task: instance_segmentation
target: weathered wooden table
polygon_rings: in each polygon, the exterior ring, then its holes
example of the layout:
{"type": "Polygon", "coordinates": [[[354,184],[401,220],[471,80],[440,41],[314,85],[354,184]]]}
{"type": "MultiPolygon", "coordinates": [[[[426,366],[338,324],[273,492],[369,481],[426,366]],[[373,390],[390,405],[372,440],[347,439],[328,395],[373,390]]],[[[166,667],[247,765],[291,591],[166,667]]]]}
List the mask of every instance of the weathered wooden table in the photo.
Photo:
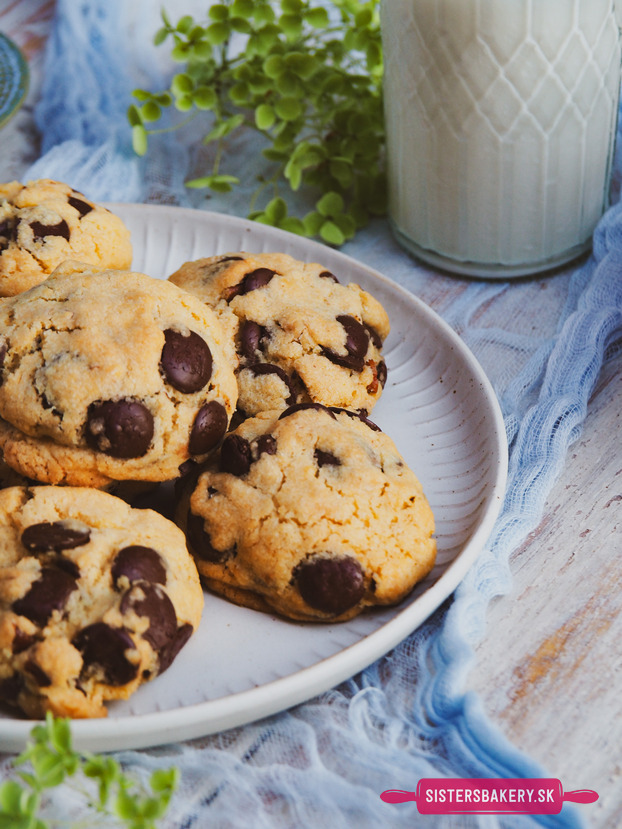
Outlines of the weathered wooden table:
{"type": "MultiPolygon", "coordinates": [[[[622,825],[622,532],[622,358],[618,354],[605,365],[591,399],[581,435],[571,448],[566,464],[542,508],[538,525],[511,556],[513,591],[491,603],[486,631],[478,646],[468,685],[480,694],[486,710],[515,745],[538,761],[550,775],[561,779],[565,790],[591,788],[601,795],[597,803],[581,809],[589,826],[616,829],[622,825]]],[[[42,53],[54,10],[53,0],[24,0],[0,5],[0,29],[19,44],[30,62],[31,86],[25,105],[0,132],[0,181],[18,179],[38,154],[38,139],[31,115],[40,88],[42,53]]],[[[545,335],[555,323],[566,294],[571,267],[552,276],[524,281],[510,286],[480,309],[480,325],[545,335]]],[[[404,253],[390,275],[440,312],[467,286],[467,282],[418,266],[404,253]]],[[[372,229],[351,252],[383,272],[383,255],[372,229]]],[[[494,375],[501,367],[487,366],[484,357],[482,365],[494,375]]]]}

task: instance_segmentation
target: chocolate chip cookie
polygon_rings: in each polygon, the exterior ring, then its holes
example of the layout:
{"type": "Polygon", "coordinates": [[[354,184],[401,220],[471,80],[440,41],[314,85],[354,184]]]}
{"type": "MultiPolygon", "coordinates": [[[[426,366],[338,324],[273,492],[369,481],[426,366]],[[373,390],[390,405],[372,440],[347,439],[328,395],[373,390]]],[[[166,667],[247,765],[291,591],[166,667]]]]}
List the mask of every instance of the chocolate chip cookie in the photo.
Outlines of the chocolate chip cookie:
{"type": "Polygon", "coordinates": [[[317,404],[297,404],[281,412],[267,412],[248,419],[226,437],[219,452],[195,481],[189,481],[178,505],[177,520],[185,532],[204,585],[236,603],[299,620],[332,621],[349,619],[370,606],[392,604],[402,600],[433,567],[436,553],[433,515],[420,483],[401,457],[392,440],[362,414],[317,404]]]}
{"type": "Polygon", "coordinates": [[[106,716],[106,700],[125,699],[141,685],[167,669],[200,623],[204,597],[196,568],[186,548],[184,536],[174,524],[151,510],[135,510],[114,496],[91,488],[45,487],[13,487],[0,491],[0,701],[21,708],[29,717],[40,718],[47,712],[77,718],[106,716]]]}
{"type": "Polygon", "coordinates": [[[0,185],[0,296],[12,296],[42,282],[64,259],[76,259],[100,268],[130,268],[132,259],[132,249],[129,231],[119,217],[63,183],[42,178],[24,185],[16,181],[0,185]]]}
{"type": "Polygon", "coordinates": [[[42,483],[103,487],[114,481],[160,481],[176,478],[180,466],[190,459],[203,460],[225,435],[236,402],[237,387],[233,369],[224,355],[225,334],[216,315],[195,297],[168,282],[128,271],[56,273],[24,294],[2,300],[0,308],[0,446],[6,463],[17,472],[42,483]]]}
{"type": "Polygon", "coordinates": [[[238,408],[245,417],[303,402],[314,402],[370,412],[380,396],[387,379],[387,369],[381,353],[383,343],[389,332],[388,316],[379,302],[356,284],[341,285],[335,275],[316,263],[303,263],[285,254],[272,253],[256,254],[237,252],[188,262],[169,277],[170,281],[196,295],[222,317],[234,341],[239,361],[237,372],[239,391],[238,408]]]}

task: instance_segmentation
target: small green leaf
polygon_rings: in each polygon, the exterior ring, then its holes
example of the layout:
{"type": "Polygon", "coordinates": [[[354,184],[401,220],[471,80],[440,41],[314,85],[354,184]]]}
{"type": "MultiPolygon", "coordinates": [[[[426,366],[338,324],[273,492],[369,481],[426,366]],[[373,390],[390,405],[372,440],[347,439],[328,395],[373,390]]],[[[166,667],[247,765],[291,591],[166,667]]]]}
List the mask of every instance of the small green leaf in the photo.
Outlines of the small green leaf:
{"type": "Polygon", "coordinates": [[[307,235],[311,237],[318,235],[321,227],[324,222],[324,217],[320,214],[314,211],[307,214],[303,219],[303,224],[307,235]]]}
{"type": "Polygon", "coordinates": [[[311,55],[298,52],[293,52],[286,56],[284,60],[285,64],[289,70],[304,80],[311,78],[320,68],[320,63],[311,55]]]}
{"type": "Polygon", "coordinates": [[[248,34],[252,31],[252,27],[247,19],[243,17],[231,17],[229,23],[232,30],[236,32],[244,34],[248,34]]]}
{"type": "Polygon", "coordinates": [[[193,17],[186,15],[181,18],[178,22],[176,28],[177,31],[183,34],[185,34],[190,30],[194,23],[193,17]]]}
{"type": "Polygon", "coordinates": [[[9,780],[0,784],[0,805],[2,812],[12,815],[16,815],[23,814],[23,809],[26,804],[24,795],[28,794],[25,791],[16,781],[9,780]]]}
{"type": "Polygon", "coordinates": [[[212,177],[210,176],[206,176],[185,181],[185,186],[189,188],[196,189],[200,189],[209,187],[212,177]]]}
{"type": "Polygon", "coordinates": [[[329,168],[331,175],[338,181],[340,186],[344,189],[350,187],[354,180],[354,176],[351,165],[343,161],[331,161],[329,168]]]}
{"type": "Polygon", "coordinates": [[[210,87],[202,85],[196,88],[193,94],[193,100],[198,109],[205,110],[211,109],[215,107],[218,101],[215,91],[210,87]]]}
{"type": "Polygon", "coordinates": [[[303,110],[303,106],[300,100],[292,96],[288,96],[282,98],[275,103],[274,109],[278,117],[285,121],[293,121],[301,115],[303,110]]]}
{"type": "Polygon", "coordinates": [[[269,78],[276,79],[283,72],[284,66],[283,58],[279,55],[272,55],[266,59],[263,64],[263,71],[269,78]]]}
{"type": "Polygon", "coordinates": [[[303,222],[298,217],[290,217],[288,216],[282,220],[279,226],[281,229],[303,236],[307,235],[303,222]]]}
{"type": "Polygon", "coordinates": [[[154,101],[147,101],[141,108],[141,117],[143,122],[152,122],[158,120],[161,116],[161,110],[159,105],[154,101]]]}
{"type": "Polygon", "coordinates": [[[287,216],[287,205],[283,198],[279,197],[274,197],[268,204],[265,209],[266,216],[270,219],[273,224],[278,225],[279,222],[287,216]]]}
{"type": "Polygon", "coordinates": [[[253,4],[253,17],[256,23],[260,25],[263,24],[272,24],[275,20],[275,12],[269,4],[262,5],[256,4],[258,5],[253,4]]]}
{"type": "Polygon", "coordinates": [[[301,36],[303,25],[303,20],[300,14],[282,14],[279,19],[279,24],[282,30],[285,34],[289,41],[294,41],[301,36]]]}
{"type": "Polygon", "coordinates": [[[293,158],[290,159],[285,168],[284,173],[290,184],[291,189],[296,192],[299,188],[302,180],[302,168],[297,164],[293,158]]]}
{"type": "Polygon", "coordinates": [[[346,240],[344,235],[337,225],[332,220],[327,220],[321,225],[319,233],[322,239],[329,244],[339,246],[343,244],[346,240]]]}
{"type": "Polygon", "coordinates": [[[304,12],[304,18],[313,28],[324,28],[328,26],[330,21],[327,10],[324,8],[310,8],[304,12]]]}
{"type": "Polygon", "coordinates": [[[222,193],[231,191],[233,185],[239,183],[239,178],[231,175],[220,174],[221,175],[210,176],[211,180],[208,186],[214,191],[222,193]]]}
{"type": "Polygon", "coordinates": [[[253,14],[254,4],[251,0],[234,0],[234,1],[231,7],[231,14],[236,17],[250,18],[253,14]]]}
{"type": "Polygon", "coordinates": [[[142,119],[138,107],[133,104],[128,107],[127,113],[127,117],[129,122],[132,127],[142,124],[142,119]]]}
{"type": "Polygon", "coordinates": [[[273,108],[267,104],[260,104],[255,111],[255,123],[259,130],[270,130],[276,119],[275,113],[273,108]]]}
{"type": "Polygon", "coordinates": [[[355,235],[356,227],[355,219],[349,215],[343,213],[332,218],[333,220],[343,234],[346,239],[350,239],[355,235]]]}
{"type": "Polygon", "coordinates": [[[227,5],[223,4],[213,4],[209,9],[208,14],[211,19],[215,21],[222,22],[227,20],[229,16],[229,9],[227,5]]]}
{"type": "Polygon", "coordinates": [[[175,104],[176,109],[182,112],[186,112],[192,109],[193,104],[193,100],[192,96],[188,95],[184,95],[176,99],[175,104]]]}
{"type": "Polygon", "coordinates": [[[171,53],[172,59],[178,62],[186,62],[191,52],[192,48],[189,44],[183,43],[177,43],[173,49],[171,53]]]}
{"type": "Polygon", "coordinates": [[[142,156],[147,152],[148,144],[147,133],[143,125],[141,124],[133,126],[132,131],[132,144],[134,151],[137,155],[142,156]]]}
{"type": "Polygon", "coordinates": [[[373,18],[373,14],[370,8],[366,7],[357,12],[355,16],[354,22],[355,28],[360,29],[367,28],[372,22],[373,18]]]}
{"type": "Polygon", "coordinates": [[[140,101],[144,101],[152,99],[152,94],[145,90],[141,89],[137,89],[133,91],[133,97],[140,101]]]}
{"type": "Polygon", "coordinates": [[[298,15],[303,9],[304,5],[302,0],[281,0],[281,7],[284,12],[293,14],[298,15]]]}
{"type": "Polygon", "coordinates": [[[232,185],[239,183],[239,178],[231,175],[222,174],[218,174],[190,180],[186,182],[186,186],[195,189],[201,189],[207,187],[217,192],[228,192],[232,189],[232,185]]]}
{"type": "Polygon", "coordinates": [[[128,821],[136,817],[137,817],[137,804],[133,797],[123,789],[121,789],[117,796],[115,804],[115,810],[117,815],[124,820],[128,821]]]}
{"type": "Polygon", "coordinates": [[[250,90],[248,85],[244,82],[240,82],[233,85],[229,91],[229,97],[232,102],[240,106],[246,105],[248,101],[250,90]]]}
{"type": "Polygon", "coordinates": [[[279,93],[284,96],[301,98],[304,97],[304,90],[297,75],[289,71],[284,71],[276,80],[276,87],[279,93]]]}
{"type": "Polygon", "coordinates": [[[342,212],[344,207],[344,201],[342,196],[333,190],[324,194],[316,204],[317,211],[323,216],[326,217],[334,216],[342,212]]]}
{"type": "Polygon", "coordinates": [[[262,154],[267,160],[275,162],[280,162],[287,161],[289,157],[288,153],[278,150],[273,147],[267,147],[262,150],[262,154]]]}
{"type": "Polygon", "coordinates": [[[193,91],[194,87],[194,80],[186,73],[179,73],[174,76],[171,83],[171,89],[174,94],[179,97],[187,94],[193,91]]]}
{"type": "Polygon", "coordinates": [[[168,769],[159,769],[153,772],[150,781],[151,787],[153,791],[167,794],[171,793],[177,788],[180,778],[180,774],[178,768],[172,768],[168,769]]]}
{"type": "Polygon", "coordinates": [[[215,22],[206,29],[206,39],[213,45],[219,45],[223,43],[228,39],[230,30],[227,24],[222,22],[215,22]]]}

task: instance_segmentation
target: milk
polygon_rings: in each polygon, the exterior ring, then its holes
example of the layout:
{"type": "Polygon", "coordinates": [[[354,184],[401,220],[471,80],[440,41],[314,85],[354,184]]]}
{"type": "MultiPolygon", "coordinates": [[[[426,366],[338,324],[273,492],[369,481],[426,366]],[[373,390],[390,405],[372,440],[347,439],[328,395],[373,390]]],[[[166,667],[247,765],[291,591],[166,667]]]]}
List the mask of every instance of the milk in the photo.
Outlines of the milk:
{"type": "Polygon", "coordinates": [[[534,273],[569,261],[590,247],[592,231],[607,206],[620,87],[620,40],[613,0],[382,0],[381,19],[385,65],[384,91],[387,138],[390,219],[397,239],[421,259],[458,273],[496,279],[534,273]]]}

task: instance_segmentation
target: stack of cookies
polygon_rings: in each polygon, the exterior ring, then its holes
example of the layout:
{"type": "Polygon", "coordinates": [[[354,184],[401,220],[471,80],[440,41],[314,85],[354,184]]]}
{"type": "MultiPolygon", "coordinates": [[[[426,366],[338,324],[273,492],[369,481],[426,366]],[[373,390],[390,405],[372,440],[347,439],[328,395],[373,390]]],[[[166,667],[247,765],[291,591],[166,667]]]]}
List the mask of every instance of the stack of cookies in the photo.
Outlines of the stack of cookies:
{"type": "Polygon", "coordinates": [[[70,717],[106,716],[105,701],[124,698],[169,667],[200,622],[205,587],[236,603],[294,619],[325,622],[349,619],[368,607],[397,603],[431,570],[435,559],[434,519],[420,484],[395,447],[368,417],[388,378],[381,350],[390,328],[387,313],[371,295],[354,284],[344,285],[322,265],[299,262],[286,254],[230,252],[186,263],[165,281],[131,271],[130,235],[118,217],[60,182],[46,181],[0,185],[0,447],[2,455],[0,502],[0,699],[37,718],[51,712],[70,717]],[[137,507],[133,496],[156,499],[155,487],[172,497],[171,481],[175,481],[176,507],[165,516],[153,509],[137,507]]]}

